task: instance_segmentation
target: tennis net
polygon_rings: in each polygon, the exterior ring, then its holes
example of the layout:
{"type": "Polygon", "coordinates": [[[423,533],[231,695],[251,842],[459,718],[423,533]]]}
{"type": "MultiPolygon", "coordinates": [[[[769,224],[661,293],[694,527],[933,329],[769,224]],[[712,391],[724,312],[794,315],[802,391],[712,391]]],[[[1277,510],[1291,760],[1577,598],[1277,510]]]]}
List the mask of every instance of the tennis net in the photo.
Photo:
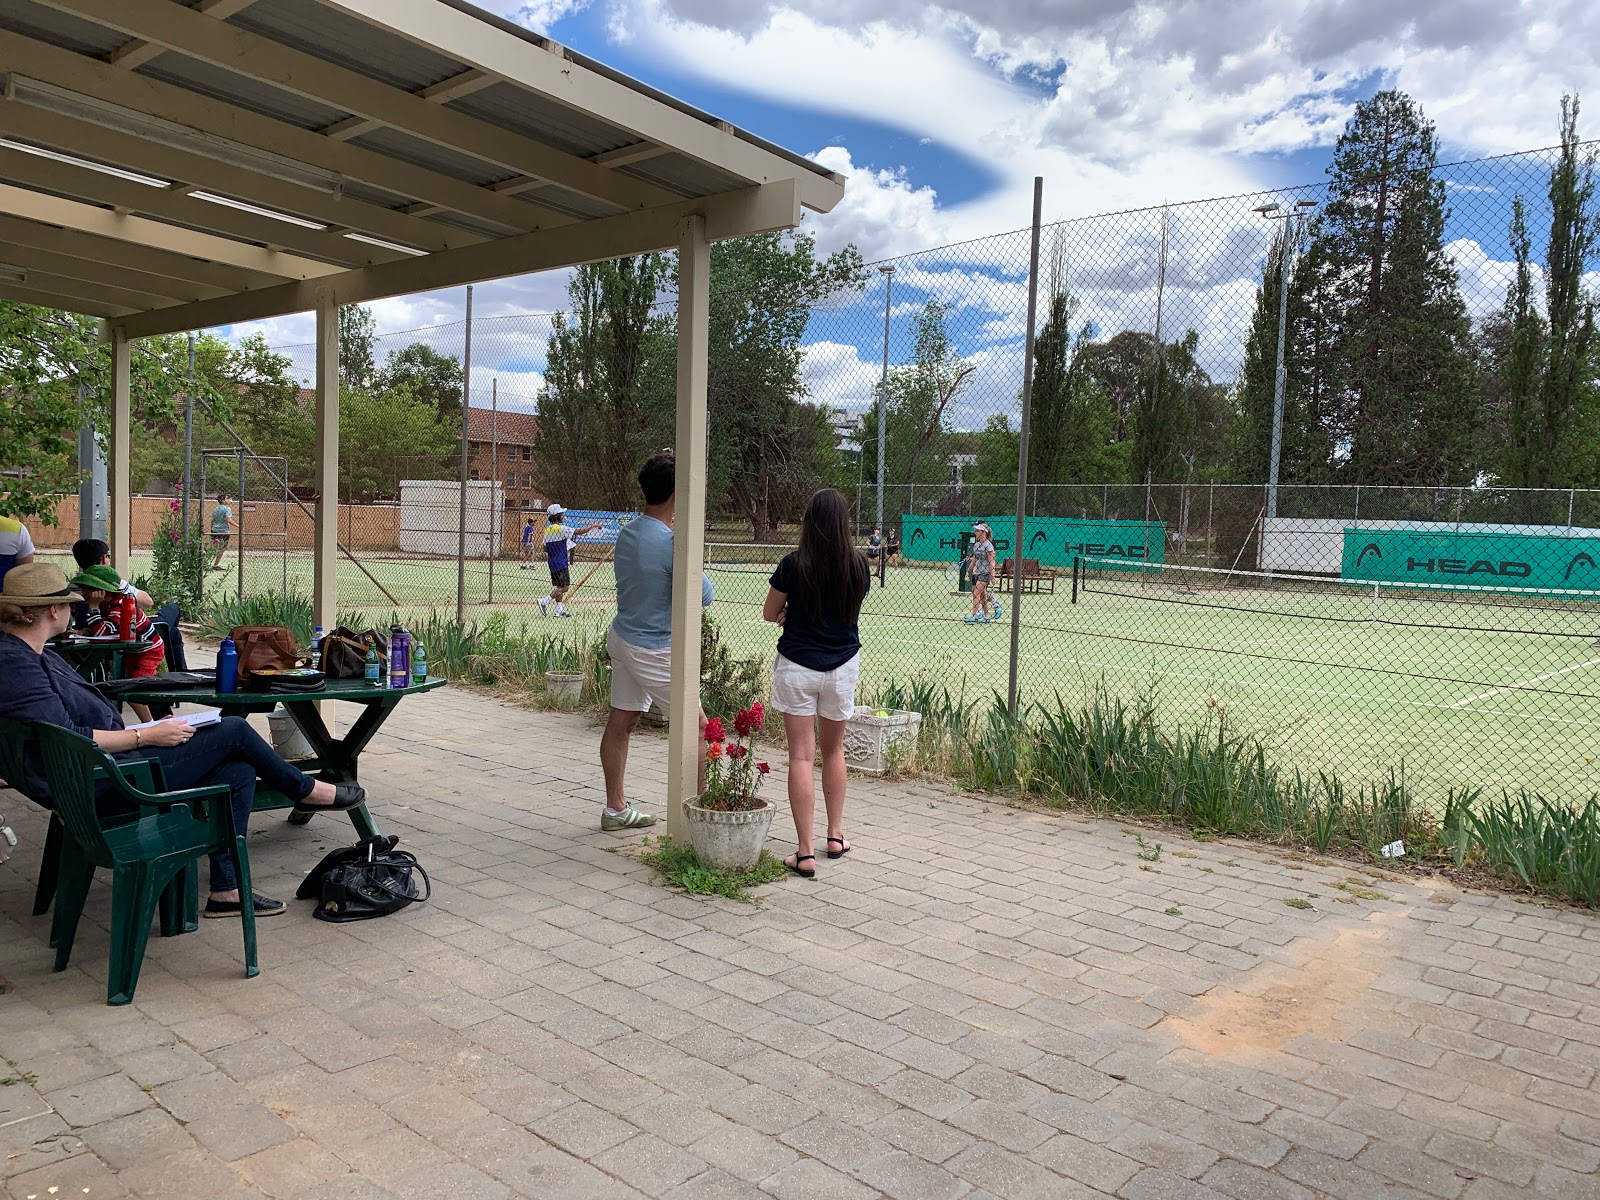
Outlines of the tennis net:
{"type": "Polygon", "coordinates": [[[1591,638],[1600,637],[1600,591],[1361,581],[1328,576],[1253,571],[1172,564],[1141,564],[1122,559],[1084,557],[1075,560],[1073,590],[1074,602],[1091,603],[1136,601],[1164,605],[1184,605],[1298,619],[1591,638]]]}

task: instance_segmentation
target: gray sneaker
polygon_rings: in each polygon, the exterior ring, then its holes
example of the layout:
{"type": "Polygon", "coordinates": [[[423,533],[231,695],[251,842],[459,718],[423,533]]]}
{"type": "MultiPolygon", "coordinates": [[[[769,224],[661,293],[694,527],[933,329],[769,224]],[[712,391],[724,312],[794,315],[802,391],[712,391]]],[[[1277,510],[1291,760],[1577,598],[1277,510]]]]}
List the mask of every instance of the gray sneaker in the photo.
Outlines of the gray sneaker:
{"type": "Polygon", "coordinates": [[[657,817],[637,809],[631,803],[619,811],[613,811],[607,806],[603,810],[600,828],[604,831],[621,831],[649,827],[656,823],[657,817]]]}

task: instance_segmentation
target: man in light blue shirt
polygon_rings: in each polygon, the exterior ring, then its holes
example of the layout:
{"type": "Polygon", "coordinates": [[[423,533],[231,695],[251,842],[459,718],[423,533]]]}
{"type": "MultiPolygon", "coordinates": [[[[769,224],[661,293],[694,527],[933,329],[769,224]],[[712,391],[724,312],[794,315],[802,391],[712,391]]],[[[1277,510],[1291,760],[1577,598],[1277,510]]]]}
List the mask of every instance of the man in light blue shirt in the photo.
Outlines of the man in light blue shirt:
{"type": "MultiPolygon", "coordinates": [[[[612,668],[610,711],[600,750],[607,795],[600,828],[609,832],[654,825],[656,817],[633,807],[624,797],[624,778],[630,738],[641,714],[656,705],[669,717],[671,666],[671,607],[673,568],[673,520],[675,509],[675,458],[668,452],[648,458],[638,476],[645,503],[641,516],[623,526],[618,535],[614,557],[618,610],[606,637],[612,668]]],[[[713,598],[712,582],[702,573],[702,606],[709,606],[713,598]]],[[[700,765],[699,789],[704,790],[704,761],[700,765]]],[[[702,733],[707,719],[701,709],[698,720],[702,733]]]]}

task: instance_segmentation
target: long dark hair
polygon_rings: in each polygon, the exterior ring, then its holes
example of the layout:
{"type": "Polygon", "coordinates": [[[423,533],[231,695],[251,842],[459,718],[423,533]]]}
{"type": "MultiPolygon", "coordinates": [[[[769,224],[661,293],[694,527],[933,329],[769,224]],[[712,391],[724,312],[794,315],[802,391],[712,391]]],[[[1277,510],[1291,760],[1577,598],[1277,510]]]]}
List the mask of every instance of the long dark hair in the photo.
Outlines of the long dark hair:
{"type": "Polygon", "coordinates": [[[849,507],[843,495],[835,489],[825,488],[814,493],[805,510],[795,557],[799,586],[790,598],[814,618],[831,618],[848,625],[856,625],[864,596],[870,584],[870,572],[865,556],[854,546],[851,534],[849,507]]]}

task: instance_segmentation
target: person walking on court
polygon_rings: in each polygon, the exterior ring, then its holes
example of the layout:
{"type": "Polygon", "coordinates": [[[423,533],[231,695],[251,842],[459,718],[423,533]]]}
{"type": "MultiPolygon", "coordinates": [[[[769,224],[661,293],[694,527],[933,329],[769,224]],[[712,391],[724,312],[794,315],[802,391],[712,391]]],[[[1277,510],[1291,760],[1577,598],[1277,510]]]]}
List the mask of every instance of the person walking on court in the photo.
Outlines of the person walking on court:
{"type": "Polygon", "coordinates": [[[531,516],[526,519],[521,536],[521,547],[522,561],[519,565],[519,569],[530,569],[533,565],[532,559],[533,555],[535,528],[534,520],[531,516]]]}
{"type": "Polygon", "coordinates": [[[784,556],[770,578],[763,618],[782,626],[774,669],[772,706],[783,715],[789,750],[788,793],[797,836],[797,850],[783,861],[790,870],[808,878],[814,876],[815,754],[820,739],[826,823],[826,854],[831,859],[840,858],[852,848],[843,827],[846,781],[844,738],[846,723],[853,713],[860,668],[859,613],[871,583],[867,558],[854,546],[850,532],[850,507],[841,492],[824,488],[813,495],[803,516],[797,550],[784,556]]]}
{"type": "Polygon", "coordinates": [[[969,551],[969,576],[972,586],[972,610],[964,623],[990,623],[1001,614],[999,604],[995,601],[993,618],[989,613],[990,597],[989,588],[994,576],[996,563],[995,548],[988,525],[980,521],[974,524],[974,538],[969,551]]]}
{"type": "Polygon", "coordinates": [[[554,604],[556,617],[570,618],[571,614],[564,608],[563,599],[571,584],[570,573],[571,554],[576,544],[576,538],[601,527],[601,522],[595,522],[569,532],[561,520],[567,512],[560,504],[552,503],[547,510],[547,522],[543,543],[552,583],[551,592],[537,601],[543,615],[550,615],[550,604],[554,604]]]}
{"type": "Polygon", "coordinates": [[[235,526],[233,510],[228,506],[226,494],[219,494],[211,514],[210,533],[215,554],[211,570],[222,570],[221,561],[229,546],[232,530],[235,526]]]}
{"type": "MultiPolygon", "coordinates": [[[[612,670],[610,710],[599,748],[607,798],[600,823],[603,831],[618,831],[652,826],[658,818],[633,807],[624,796],[624,780],[630,737],[642,713],[656,705],[670,718],[672,584],[673,580],[673,522],[675,511],[675,457],[667,451],[648,458],[637,476],[644,500],[642,515],[621,526],[614,555],[618,612],[607,632],[606,644],[612,670]]],[[[701,606],[712,604],[713,590],[710,578],[701,572],[701,606]]],[[[705,761],[700,759],[696,792],[705,789],[705,761]]],[[[702,708],[697,715],[702,740],[706,718],[702,708]]]]}

